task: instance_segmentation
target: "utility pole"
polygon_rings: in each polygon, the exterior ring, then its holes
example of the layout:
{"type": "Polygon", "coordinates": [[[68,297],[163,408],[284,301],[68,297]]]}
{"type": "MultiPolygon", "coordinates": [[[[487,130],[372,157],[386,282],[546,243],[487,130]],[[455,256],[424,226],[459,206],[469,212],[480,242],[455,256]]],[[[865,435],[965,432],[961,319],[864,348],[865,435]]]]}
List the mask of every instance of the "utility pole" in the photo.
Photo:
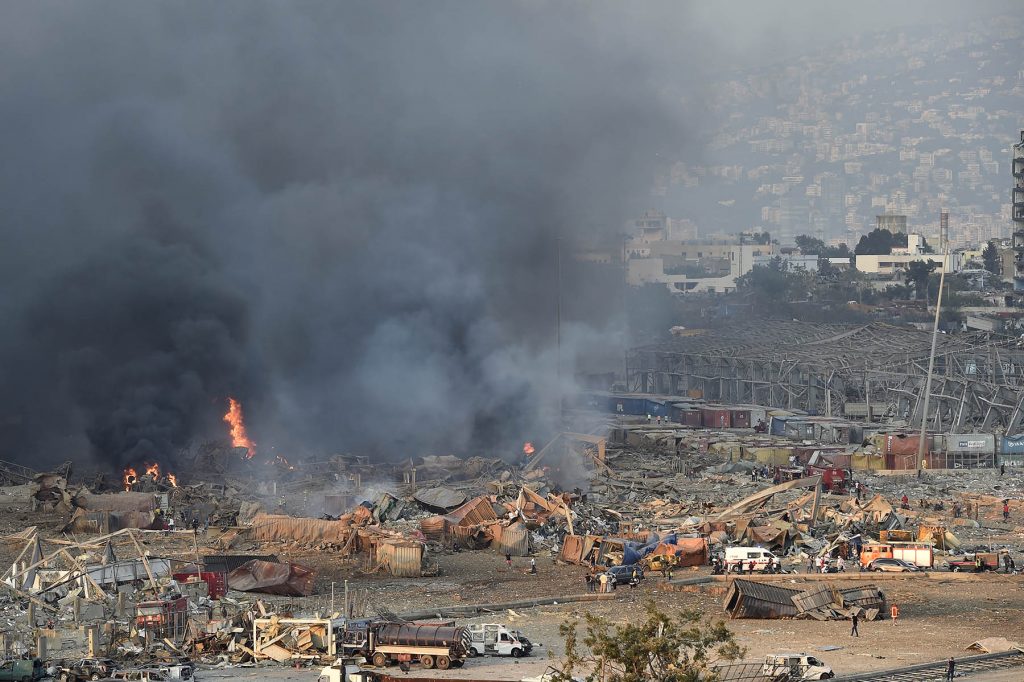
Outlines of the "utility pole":
{"type": "Polygon", "coordinates": [[[946,265],[949,255],[948,244],[942,262],[933,328],[928,369],[923,400],[921,419],[921,428],[918,447],[916,466],[919,476],[921,472],[924,457],[930,395],[937,340],[946,265]]]}
{"type": "Polygon", "coordinates": [[[557,262],[556,266],[557,278],[556,307],[556,372],[557,382],[558,412],[560,423],[564,420],[563,399],[562,375],[561,332],[562,304],[562,241],[560,237],[556,240],[556,254],[557,262]]]}

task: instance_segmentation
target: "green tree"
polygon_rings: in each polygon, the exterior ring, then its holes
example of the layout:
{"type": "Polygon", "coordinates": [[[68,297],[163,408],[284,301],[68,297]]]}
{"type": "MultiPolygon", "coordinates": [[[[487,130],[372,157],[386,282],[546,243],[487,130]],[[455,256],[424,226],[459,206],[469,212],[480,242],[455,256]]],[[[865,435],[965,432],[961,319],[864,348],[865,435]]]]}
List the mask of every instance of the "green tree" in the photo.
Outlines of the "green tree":
{"type": "Polygon", "coordinates": [[[568,621],[559,628],[566,647],[565,663],[554,677],[561,682],[570,681],[574,672],[590,671],[586,678],[590,682],[601,680],[608,682],[698,682],[718,679],[712,666],[717,662],[737,660],[747,653],[736,642],[733,634],[722,621],[704,621],[700,610],[688,610],[673,616],[659,610],[651,599],[644,604],[644,617],[636,621],[617,625],[601,617],[585,611],[586,629],[581,641],[590,653],[584,654],[579,651],[579,638],[576,622],[568,621]]]}
{"type": "Polygon", "coordinates": [[[982,252],[982,256],[984,264],[984,268],[995,275],[999,275],[1001,271],[999,253],[994,242],[990,241],[982,252]]]}
{"type": "Polygon", "coordinates": [[[777,256],[770,260],[768,265],[755,266],[751,271],[737,279],[737,290],[751,296],[761,303],[793,301],[806,298],[812,287],[814,277],[803,268],[791,268],[777,256]]]}
{"type": "Polygon", "coordinates": [[[913,286],[915,291],[915,300],[923,298],[927,301],[927,293],[929,278],[932,272],[938,267],[938,263],[931,261],[916,260],[909,263],[905,273],[904,280],[908,286],[913,286]]]}
{"type": "Polygon", "coordinates": [[[907,236],[904,234],[894,234],[885,229],[877,228],[866,235],[863,235],[855,248],[855,254],[860,255],[889,255],[894,247],[907,247],[907,236]]]}
{"type": "Polygon", "coordinates": [[[806,235],[800,235],[794,238],[796,246],[800,249],[803,254],[823,255],[827,248],[825,243],[820,239],[806,235]]]}

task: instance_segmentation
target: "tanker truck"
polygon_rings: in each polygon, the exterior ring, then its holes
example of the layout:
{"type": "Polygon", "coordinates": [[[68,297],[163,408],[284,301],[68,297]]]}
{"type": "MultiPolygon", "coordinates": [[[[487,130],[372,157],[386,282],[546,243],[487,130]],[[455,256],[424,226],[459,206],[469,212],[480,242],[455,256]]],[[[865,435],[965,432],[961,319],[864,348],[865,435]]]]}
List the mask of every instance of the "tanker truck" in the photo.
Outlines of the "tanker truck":
{"type": "Polygon", "coordinates": [[[448,625],[427,625],[384,621],[364,622],[347,631],[344,638],[344,647],[348,653],[362,656],[376,667],[384,667],[391,664],[419,662],[423,668],[437,668],[442,670],[461,666],[470,652],[472,644],[467,628],[448,625]]]}

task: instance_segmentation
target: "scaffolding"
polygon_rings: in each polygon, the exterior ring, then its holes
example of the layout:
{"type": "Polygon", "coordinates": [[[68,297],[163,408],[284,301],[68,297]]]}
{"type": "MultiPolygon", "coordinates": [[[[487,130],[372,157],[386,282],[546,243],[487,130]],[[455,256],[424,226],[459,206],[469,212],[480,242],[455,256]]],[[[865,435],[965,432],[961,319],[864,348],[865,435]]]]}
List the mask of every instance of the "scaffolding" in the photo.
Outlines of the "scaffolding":
{"type": "MultiPolygon", "coordinates": [[[[860,325],[806,323],[794,321],[758,321],[632,349],[626,354],[627,387],[634,392],[671,396],[687,396],[729,404],[751,404],[799,410],[831,416],[863,416],[863,406],[870,405],[868,419],[891,418],[920,423],[931,338],[931,333],[879,323],[860,325]]],[[[1018,433],[1024,416],[1024,349],[1016,339],[993,339],[982,333],[939,336],[928,416],[928,428],[938,432],[966,433],[973,431],[1018,433]]]]}

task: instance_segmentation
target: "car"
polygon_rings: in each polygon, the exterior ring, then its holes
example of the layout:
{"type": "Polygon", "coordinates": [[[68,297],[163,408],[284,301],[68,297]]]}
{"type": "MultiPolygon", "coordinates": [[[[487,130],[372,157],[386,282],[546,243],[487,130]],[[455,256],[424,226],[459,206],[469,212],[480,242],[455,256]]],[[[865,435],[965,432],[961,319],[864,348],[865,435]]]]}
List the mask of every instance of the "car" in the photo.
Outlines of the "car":
{"type": "Polygon", "coordinates": [[[605,570],[605,573],[608,574],[611,581],[614,585],[628,584],[632,577],[634,570],[636,571],[639,579],[644,579],[644,574],[643,567],[639,564],[633,564],[631,565],[623,565],[610,567],[605,570]]]}
{"type": "Polygon", "coordinates": [[[867,566],[868,571],[883,572],[919,572],[922,570],[917,566],[904,560],[889,558],[879,558],[870,562],[867,566]]]}
{"type": "Polygon", "coordinates": [[[116,669],[116,663],[110,658],[84,658],[70,666],[62,667],[58,675],[59,682],[77,682],[83,680],[97,680],[110,678],[116,669]]]}

